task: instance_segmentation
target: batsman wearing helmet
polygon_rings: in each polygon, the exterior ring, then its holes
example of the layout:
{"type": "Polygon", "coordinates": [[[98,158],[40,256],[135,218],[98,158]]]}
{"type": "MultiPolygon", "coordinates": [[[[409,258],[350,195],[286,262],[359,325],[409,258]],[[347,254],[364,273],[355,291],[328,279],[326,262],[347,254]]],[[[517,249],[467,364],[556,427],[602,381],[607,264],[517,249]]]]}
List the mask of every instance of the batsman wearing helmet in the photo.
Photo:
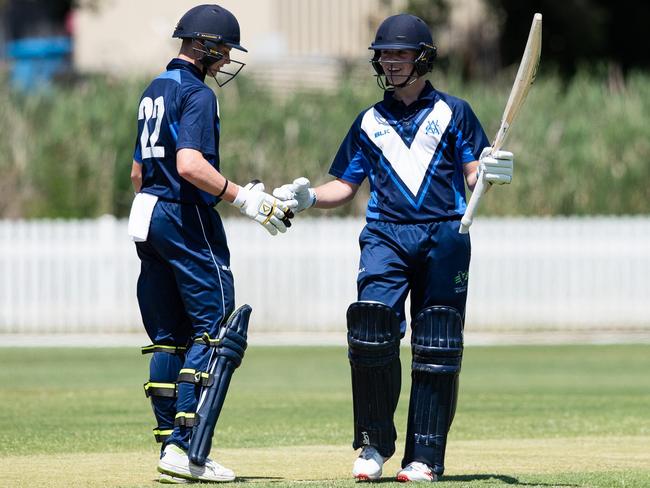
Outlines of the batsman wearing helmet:
{"type": "Polygon", "coordinates": [[[220,118],[218,101],[213,90],[204,83],[206,75],[211,75],[220,87],[235,77],[244,65],[230,58],[231,50],[247,51],[240,45],[240,28],[234,14],[217,5],[200,5],[188,11],[178,23],[172,36],[182,40],[179,53],[143,92],[138,109],[138,127],[131,177],[136,194],[129,219],[129,233],[135,242],[142,267],[136,289],[145,330],[153,343],[141,352],[151,354],[149,381],[144,385],[146,396],[150,397],[157,424],[153,434],[162,445],[159,467],[161,482],[176,483],[191,481],[230,481],[236,477],[232,471],[207,458],[214,430],[234,370],[241,363],[247,343],[247,327],[251,309],[247,304],[235,310],[234,286],[228,247],[221,219],[213,207],[221,200],[235,205],[248,217],[258,222],[272,235],[286,231],[292,214],[287,204],[264,192],[262,184],[251,184],[241,187],[225,178],[219,171],[220,118]]]}
{"type": "Polygon", "coordinates": [[[463,331],[470,257],[469,235],[459,233],[460,220],[466,207],[465,184],[472,190],[481,171],[489,183],[511,183],[513,154],[503,151],[490,155],[489,142],[477,118],[467,102],[435,89],[424,77],[432,69],[436,55],[429,27],[420,18],[407,14],[391,16],[380,25],[370,48],[374,54],[371,60],[380,87],[385,90],[383,99],[358,115],[336,155],[329,171],[335,179],[313,189],[305,177],[276,189],[273,195],[296,205],[296,212],[311,207],[332,208],[351,200],[366,177],[371,191],[366,214],[367,223],[359,238],[361,253],[357,282],[358,298],[347,310],[349,357],[352,380],[354,429],[353,448],[362,450],[351,471],[357,480],[378,480],[385,461],[394,454],[397,435],[393,419],[401,388],[400,341],[406,330],[404,304],[409,292],[411,305],[412,379],[404,457],[396,479],[400,481],[436,481],[443,473],[447,435],[455,413],[463,348],[463,331]]]}

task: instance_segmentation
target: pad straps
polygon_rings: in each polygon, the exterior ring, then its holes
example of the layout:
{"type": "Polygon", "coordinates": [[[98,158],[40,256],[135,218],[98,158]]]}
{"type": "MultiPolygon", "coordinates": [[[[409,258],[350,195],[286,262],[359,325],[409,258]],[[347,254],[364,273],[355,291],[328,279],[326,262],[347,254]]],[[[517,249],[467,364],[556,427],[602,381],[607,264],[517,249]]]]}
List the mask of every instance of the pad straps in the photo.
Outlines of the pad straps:
{"type": "Polygon", "coordinates": [[[174,426],[177,427],[192,427],[199,424],[198,419],[196,413],[192,412],[178,412],[175,417],[174,426]]]}
{"type": "Polygon", "coordinates": [[[203,386],[211,386],[214,380],[213,375],[209,374],[209,373],[188,368],[184,368],[180,370],[180,372],[177,381],[180,382],[190,383],[203,386]]]}
{"type": "Polygon", "coordinates": [[[187,347],[183,346],[179,346],[158,344],[150,344],[152,345],[145,346],[141,348],[142,355],[159,352],[180,355],[186,354],[187,347]]]}
{"type": "Polygon", "coordinates": [[[156,442],[161,443],[165,441],[172,433],[174,429],[162,429],[159,427],[157,427],[153,429],[154,439],[155,437],[156,442]]]}
{"type": "Polygon", "coordinates": [[[144,384],[145,396],[148,398],[152,396],[164,397],[171,398],[175,398],[177,395],[177,387],[176,383],[172,383],[152,382],[150,381],[144,384]]]}

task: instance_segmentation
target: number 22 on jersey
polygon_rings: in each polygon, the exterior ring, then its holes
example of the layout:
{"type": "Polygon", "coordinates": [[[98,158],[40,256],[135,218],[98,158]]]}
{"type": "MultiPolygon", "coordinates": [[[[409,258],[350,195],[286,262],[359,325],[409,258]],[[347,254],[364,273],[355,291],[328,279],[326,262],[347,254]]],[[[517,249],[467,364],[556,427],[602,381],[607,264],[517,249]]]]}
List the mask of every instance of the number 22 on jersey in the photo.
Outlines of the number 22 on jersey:
{"type": "Polygon", "coordinates": [[[161,96],[153,100],[149,97],[143,98],[139,106],[138,113],[138,120],[144,120],[140,141],[142,158],[146,159],[154,157],[157,158],[162,158],[166,155],[164,146],[156,146],[159,136],[165,110],[164,105],[164,98],[161,96]],[[153,132],[149,133],[149,121],[155,119],[155,124],[153,132]]]}

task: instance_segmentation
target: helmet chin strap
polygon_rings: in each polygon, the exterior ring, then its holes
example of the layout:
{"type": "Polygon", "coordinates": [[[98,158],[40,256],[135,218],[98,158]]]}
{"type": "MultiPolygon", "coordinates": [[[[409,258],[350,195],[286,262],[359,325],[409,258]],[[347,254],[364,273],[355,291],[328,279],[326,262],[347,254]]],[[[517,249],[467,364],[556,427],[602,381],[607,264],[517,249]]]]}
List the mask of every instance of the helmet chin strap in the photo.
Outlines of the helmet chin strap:
{"type": "Polygon", "coordinates": [[[406,80],[399,84],[394,84],[390,82],[389,81],[387,77],[386,82],[387,86],[391,86],[394,88],[392,89],[398,88],[402,88],[408,86],[409,86],[417,81],[418,77],[414,76],[415,70],[415,65],[413,64],[411,71],[406,77],[406,80]]]}
{"type": "Polygon", "coordinates": [[[194,47],[191,48],[202,55],[200,59],[198,59],[203,65],[204,74],[207,74],[207,67],[216,62],[220,61],[224,56],[220,53],[213,53],[206,47],[204,43],[200,43],[201,49],[194,47]]]}

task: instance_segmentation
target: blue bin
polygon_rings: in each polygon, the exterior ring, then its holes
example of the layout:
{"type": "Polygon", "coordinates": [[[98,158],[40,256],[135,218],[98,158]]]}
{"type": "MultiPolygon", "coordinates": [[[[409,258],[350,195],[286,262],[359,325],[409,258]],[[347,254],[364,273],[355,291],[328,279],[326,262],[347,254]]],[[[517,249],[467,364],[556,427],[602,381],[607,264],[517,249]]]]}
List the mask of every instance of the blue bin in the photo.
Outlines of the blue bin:
{"type": "Polygon", "coordinates": [[[49,37],[45,38],[28,38],[7,42],[7,56],[12,59],[11,74],[11,82],[14,87],[27,90],[47,87],[55,75],[69,69],[69,56],[72,50],[72,40],[68,37],[49,37]]]}

